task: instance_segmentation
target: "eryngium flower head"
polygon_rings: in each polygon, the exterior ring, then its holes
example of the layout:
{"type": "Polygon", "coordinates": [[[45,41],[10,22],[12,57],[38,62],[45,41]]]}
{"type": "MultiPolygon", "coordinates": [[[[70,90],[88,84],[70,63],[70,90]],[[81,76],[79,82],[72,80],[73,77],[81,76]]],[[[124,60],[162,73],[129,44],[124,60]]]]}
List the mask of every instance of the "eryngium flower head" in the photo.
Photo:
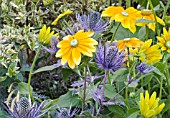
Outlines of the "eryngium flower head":
{"type": "Polygon", "coordinates": [[[138,65],[136,67],[139,73],[144,74],[146,74],[152,72],[154,69],[154,67],[143,62],[138,65]]]}
{"type": "Polygon", "coordinates": [[[69,109],[65,108],[59,108],[57,112],[56,113],[57,118],[73,118],[75,115],[78,109],[77,107],[73,109],[72,113],[71,110],[71,106],[69,109]]]}
{"type": "Polygon", "coordinates": [[[90,31],[88,30],[98,33],[102,32],[106,30],[109,23],[103,20],[101,16],[98,12],[92,12],[94,13],[90,13],[87,17],[87,15],[82,15],[81,17],[78,13],[77,17],[77,21],[82,25],[82,28],[86,31],[90,31]]]}
{"type": "Polygon", "coordinates": [[[32,105],[31,102],[31,100],[26,98],[27,97],[23,97],[18,101],[20,102],[15,102],[14,107],[12,110],[9,106],[6,106],[5,108],[10,116],[9,118],[42,118],[42,116],[50,109],[47,109],[42,112],[42,108],[43,110],[48,104],[49,103],[45,101],[38,105],[35,101],[32,105]]]}
{"type": "Polygon", "coordinates": [[[99,68],[102,68],[106,70],[111,70],[115,71],[122,67],[122,65],[124,61],[125,55],[124,56],[124,51],[119,52],[116,46],[112,46],[108,47],[106,43],[106,46],[101,46],[101,44],[98,48],[98,50],[96,54],[96,58],[95,59],[98,64],[99,68]]]}

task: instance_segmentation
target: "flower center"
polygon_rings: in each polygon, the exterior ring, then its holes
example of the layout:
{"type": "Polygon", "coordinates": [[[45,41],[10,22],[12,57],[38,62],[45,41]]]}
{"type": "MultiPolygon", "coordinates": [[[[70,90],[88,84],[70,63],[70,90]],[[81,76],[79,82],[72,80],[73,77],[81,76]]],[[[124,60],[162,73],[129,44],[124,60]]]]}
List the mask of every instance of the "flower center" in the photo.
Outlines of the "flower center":
{"type": "Polygon", "coordinates": [[[78,40],[77,39],[73,39],[70,44],[71,47],[76,47],[78,44],[78,40]]]}
{"type": "Polygon", "coordinates": [[[148,16],[152,14],[152,11],[147,9],[143,9],[141,12],[142,15],[144,16],[148,16]]]}
{"type": "Polygon", "coordinates": [[[122,12],[120,13],[124,16],[128,16],[128,13],[126,12],[122,12]]]}
{"type": "Polygon", "coordinates": [[[170,41],[167,41],[166,43],[166,47],[170,48],[170,41]]]}
{"type": "Polygon", "coordinates": [[[130,41],[130,38],[125,38],[124,41],[130,41]]]}

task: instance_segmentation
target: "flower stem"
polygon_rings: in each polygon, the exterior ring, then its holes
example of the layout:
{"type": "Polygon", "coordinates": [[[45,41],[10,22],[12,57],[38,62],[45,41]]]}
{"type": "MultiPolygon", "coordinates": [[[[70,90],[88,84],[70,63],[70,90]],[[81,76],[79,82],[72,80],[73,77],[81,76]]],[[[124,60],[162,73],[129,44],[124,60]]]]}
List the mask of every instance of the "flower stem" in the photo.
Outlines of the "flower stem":
{"type": "Polygon", "coordinates": [[[129,8],[131,5],[131,0],[126,0],[126,8],[129,8]]]}
{"type": "Polygon", "coordinates": [[[151,0],[147,0],[149,1],[149,4],[154,15],[155,23],[156,23],[156,27],[157,35],[160,36],[158,22],[157,24],[156,14],[154,10],[154,8],[152,4],[151,0]]]}
{"type": "Polygon", "coordinates": [[[165,8],[164,9],[162,20],[163,18],[165,21],[165,18],[168,8],[170,4],[170,0],[168,0],[168,1],[165,8]]]}
{"type": "Polygon", "coordinates": [[[148,40],[149,30],[147,26],[148,25],[145,25],[146,35],[145,34],[146,38],[145,41],[147,41],[148,40]]]}
{"type": "Polygon", "coordinates": [[[159,96],[160,100],[162,96],[162,89],[163,79],[164,78],[160,77],[160,91],[159,96]]]}
{"type": "Polygon", "coordinates": [[[31,80],[32,74],[35,64],[36,61],[40,52],[41,48],[42,47],[39,47],[34,58],[31,68],[29,73],[28,84],[28,90],[31,98],[34,103],[34,99],[32,94],[31,85],[31,80]]]}
{"type": "Polygon", "coordinates": [[[87,71],[87,67],[85,65],[84,72],[84,91],[83,95],[82,108],[82,112],[80,113],[83,113],[85,104],[86,96],[86,81],[87,71]]]}
{"type": "Polygon", "coordinates": [[[114,41],[115,36],[121,23],[119,23],[116,28],[115,32],[113,33],[112,38],[110,44],[114,41]]]}
{"type": "Polygon", "coordinates": [[[128,94],[128,85],[125,90],[125,97],[127,106],[129,107],[128,94]]]}
{"type": "Polygon", "coordinates": [[[103,100],[104,98],[104,94],[106,82],[109,71],[107,70],[105,70],[104,81],[102,93],[103,100]]]}

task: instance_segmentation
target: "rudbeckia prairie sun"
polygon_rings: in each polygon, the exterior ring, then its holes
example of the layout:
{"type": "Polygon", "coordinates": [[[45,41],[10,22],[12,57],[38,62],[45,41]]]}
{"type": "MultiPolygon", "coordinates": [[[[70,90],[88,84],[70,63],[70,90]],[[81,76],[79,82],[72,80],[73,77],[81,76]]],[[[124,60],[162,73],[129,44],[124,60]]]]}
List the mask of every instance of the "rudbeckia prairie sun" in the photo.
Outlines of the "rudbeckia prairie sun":
{"type": "Polygon", "coordinates": [[[54,36],[58,37],[58,33],[54,34],[54,31],[50,32],[50,30],[51,30],[49,26],[47,29],[45,24],[40,31],[39,34],[38,41],[41,43],[46,44],[50,44],[51,37],[54,36]]]}
{"type": "Polygon", "coordinates": [[[161,47],[161,50],[164,51],[166,50],[169,54],[170,52],[170,27],[168,31],[167,32],[166,28],[163,28],[163,33],[160,38],[158,35],[157,38],[159,41],[158,45],[162,46],[161,47]]]}
{"type": "Polygon", "coordinates": [[[133,47],[134,48],[140,47],[143,43],[144,42],[136,38],[126,38],[123,40],[119,40],[117,46],[119,50],[122,50],[126,48],[126,47],[131,48],[133,47]]]}
{"type": "Polygon", "coordinates": [[[160,106],[159,104],[158,101],[159,103],[159,98],[156,98],[156,92],[153,92],[153,93],[150,98],[149,95],[148,91],[145,92],[145,98],[143,94],[144,93],[140,93],[140,103],[139,101],[140,110],[141,114],[145,117],[143,118],[152,118],[157,115],[161,112],[165,105],[163,102],[160,106]]]}
{"type": "Polygon", "coordinates": [[[61,64],[64,65],[67,61],[69,66],[69,67],[73,69],[76,66],[74,65],[79,65],[81,61],[81,53],[89,57],[91,57],[94,55],[91,53],[96,51],[95,45],[98,45],[98,42],[92,38],[89,38],[95,33],[91,32],[85,32],[82,30],[81,30],[76,33],[76,34],[72,36],[72,35],[65,36],[62,41],[58,43],[57,47],[60,48],[58,52],[56,53],[56,57],[60,57],[62,58],[61,60],[61,64]]]}
{"type": "MultiPolygon", "coordinates": [[[[155,20],[154,15],[151,10],[144,9],[141,11],[142,19],[144,19],[154,21],[154,23],[136,23],[137,26],[143,26],[147,25],[149,29],[153,30],[154,32],[155,30],[155,26],[156,28],[155,24],[155,20]]],[[[163,20],[156,16],[156,18],[157,22],[164,26],[165,26],[165,24],[163,20]]]]}
{"type": "Polygon", "coordinates": [[[162,60],[161,50],[159,49],[159,45],[152,45],[151,47],[152,41],[152,39],[147,40],[144,44],[143,44],[139,50],[138,54],[139,58],[139,60],[143,61],[141,62],[146,62],[146,64],[152,64],[160,61],[161,58],[162,60]]]}
{"type": "Polygon", "coordinates": [[[136,20],[142,18],[142,15],[139,13],[141,12],[132,7],[130,7],[125,10],[124,9],[123,7],[115,7],[111,6],[113,7],[109,7],[105,9],[102,13],[102,17],[103,16],[107,17],[105,16],[111,17],[111,20],[115,20],[117,22],[121,22],[121,23],[124,28],[128,28],[132,33],[135,33],[136,32],[136,28],[135,24],[136,20]]]}

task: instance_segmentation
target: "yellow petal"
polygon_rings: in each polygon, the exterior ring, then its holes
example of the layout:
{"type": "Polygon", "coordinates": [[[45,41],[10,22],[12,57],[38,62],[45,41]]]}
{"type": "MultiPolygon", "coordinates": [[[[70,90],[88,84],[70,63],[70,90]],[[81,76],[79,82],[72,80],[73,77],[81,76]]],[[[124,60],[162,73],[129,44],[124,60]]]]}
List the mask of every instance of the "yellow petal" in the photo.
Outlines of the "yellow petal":
{"type": "Polygon", "coordinates": [[[71,69],[74,69],[75,68],[75,64],[72,58],[72,54],[68,61],[68,64],[71,69]]]}
{"type": "Polygon", "coordinates": [[[74,39],[77,39],[78,41],[84,39],[86,39],[94,35],[94,32],[85,32],[82,30],[78,31],[74,36],[74,39]]]}
{"type": "Polygon", "coordinates": [[[161,37],[157,36],[157,38],[161,43],[165,44],[165,40],[161,37]]]}
{"type": "Polygon", "coordinates": [[[76,47],[78,51],[85,55],[89,57],[92,57],[93,56],[91,51],[87,48],[83,47],[85,46],[78,45],[80,46],[76,47]]]}
{"type": "Polygon", "coordinates": [[[70,49],[62,56],[61,63],[63,66],[69,59],[70,57],[71,59],[72,52],[72,48],[68,48],[70,49]]]}
{"type": "Polygon", "coordinates": [[[86,44],[87,43],[93,45],[98,45],[98,43],[95,39],[91,38],[88,38],[84,39],[80,41],[79,40],[79,44],[86,44]]]}
{"type": "Polygon", "coordinates": [[[78,65],[80,64],[81,58],[81,54],[79,50],[76,49],[78,48],[73,48],[72,53],[72,58],[75,64],[78,65]]]}
{"type": "Polygon", "coordinates": [[[145,93],[145,103],[149,103],[149,94],[147,90],[145,93]]]}
{"type": "Polygon", "coordinates": [[[155,101],[156,97],[156,92],[154,92],[151,97],[149,101],[149,104],[150,108],[151,108],[155,101]]]}

